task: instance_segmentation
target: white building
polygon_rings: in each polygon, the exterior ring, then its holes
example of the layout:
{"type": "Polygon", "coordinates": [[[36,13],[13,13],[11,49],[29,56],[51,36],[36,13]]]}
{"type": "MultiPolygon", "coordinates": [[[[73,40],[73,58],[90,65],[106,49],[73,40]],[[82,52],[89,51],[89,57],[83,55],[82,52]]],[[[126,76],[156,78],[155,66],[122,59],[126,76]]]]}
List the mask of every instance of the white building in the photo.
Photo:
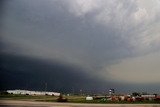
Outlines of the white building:
{"type": "Polygon", "coordinates": [[[48,92],[40,91],[36,91],[22,90],[7,90],[8,93],[13,94],[18,94],[27,95],[25,94],[32,95],[47,95],[60,96],[60,93],[56,92],[48,92]]]}

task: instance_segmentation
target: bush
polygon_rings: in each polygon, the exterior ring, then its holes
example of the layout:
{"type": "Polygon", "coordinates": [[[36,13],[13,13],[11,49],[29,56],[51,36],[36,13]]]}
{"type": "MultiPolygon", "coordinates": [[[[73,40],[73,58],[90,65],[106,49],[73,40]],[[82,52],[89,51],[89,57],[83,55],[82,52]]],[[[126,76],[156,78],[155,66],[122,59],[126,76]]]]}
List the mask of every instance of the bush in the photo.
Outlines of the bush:
{"type": "Polygon", "coordinates": [[[63,98],[63,97],[60,93],[59,99],[58,97],[57,102],[67,102],[69,100],[67,98],[63,98]]]}
{"type": "Polygon", "coordinates": [[[0,92],[0,95],[8,95],[9,93],[5,91],[1,91],[3,92],[0,92]]]}

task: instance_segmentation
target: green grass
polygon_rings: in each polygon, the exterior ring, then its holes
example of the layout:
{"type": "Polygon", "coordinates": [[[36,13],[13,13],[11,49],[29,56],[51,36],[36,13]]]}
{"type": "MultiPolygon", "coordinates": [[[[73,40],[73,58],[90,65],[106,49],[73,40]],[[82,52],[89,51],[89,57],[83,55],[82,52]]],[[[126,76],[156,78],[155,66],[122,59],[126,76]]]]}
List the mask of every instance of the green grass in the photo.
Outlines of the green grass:
{"type": "Polygon", "coordinates": [[[59,97],[47,96],[38,96],[24,95],[16,95],[12,94],[8,94],[6,95],[0,95],[0,99],[3,100],[3,99],[14,100],[34,100],[32,101],[36,100],[34,101],[39,100],[53,100],[58,98],[59,97]]]}
{"type": "MultiPolygon", "coordinates": [[[[63,97],[68,99],[68,102],[73,103],[93,103],[108,104],[154,104],[152,103],[156,104],[160,104],[160,101],[141,101],[143,102],[138,101],[134,102],[121,101],[117,102],[119,101],[105,101],[101,99],[94,100],[90,101],[86,101],[85,98],[85,96],[65,96],[63,97]]],[[[59,97],[53,96],[38,96],[34,95],[36,96],[26,95],[18,95],[8,94],[6,95],[0,95],[0,100],[6,100],[4,99],[11,100],[20,100],[33,101],[37,101],[52,102],[57,102],[57,98],[59,97]]]]}

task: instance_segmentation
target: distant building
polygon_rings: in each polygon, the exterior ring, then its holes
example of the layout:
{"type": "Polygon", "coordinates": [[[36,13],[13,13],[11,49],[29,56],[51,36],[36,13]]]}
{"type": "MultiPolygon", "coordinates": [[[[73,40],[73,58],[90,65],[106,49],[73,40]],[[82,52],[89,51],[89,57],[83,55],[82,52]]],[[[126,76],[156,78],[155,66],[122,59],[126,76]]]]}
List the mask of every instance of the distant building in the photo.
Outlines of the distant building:
{"type": "Polygon", "coordinates": [[[7,90],[8,93],[12,94],[16,94],[29,95],[49,95],[56,96],[60,96],[60,93],[56,92],[48,92],[40,91],[36,91],[22,90],[7,90]]]}
{"type": "Polygon", "coordinates": [[[109,89],[109,95],[111,96],[115,94],[115,90],[113,89],[109,89]]]}
{"type": "Polygon", "coordinates": [[[88,97],[87,95],[86,100],[93,100],[93,97],[89,96],[88,97]]]}

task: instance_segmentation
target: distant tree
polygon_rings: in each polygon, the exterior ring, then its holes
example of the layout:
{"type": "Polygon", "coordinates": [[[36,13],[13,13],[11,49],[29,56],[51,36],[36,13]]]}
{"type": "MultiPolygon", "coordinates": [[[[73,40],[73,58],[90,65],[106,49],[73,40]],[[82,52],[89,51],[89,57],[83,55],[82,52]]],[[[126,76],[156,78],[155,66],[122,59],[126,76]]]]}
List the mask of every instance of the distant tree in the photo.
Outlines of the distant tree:
{"type": "Polygon", "coordinates": [[[140,96],[140,93],[136,92],[134,92],[133,91],[132,96],[140,96]]]}
{"type": "Polygon", "coordinates": [[[57,100],[59,102],[67,102],[69,100],[67,98],[63,98],[63,95],[61,93],[59,97],[57,100]]]}
{"type": "Polygon", "coordinates": [[[9,94],[9,93],[5,91],[1,91],[3,92],[0,92],[0,95],[5,95],[9,94]]]}
{"type": "Polygon", "coordinates": [[[146,92],[142,92],[142,95],[148,95],[148,93],[146,92]]]}
{"type": "Polygon", "coordinates": [[[153,96],[154,94],[156,98],[158,94],[154,93],[153,96]]]}

